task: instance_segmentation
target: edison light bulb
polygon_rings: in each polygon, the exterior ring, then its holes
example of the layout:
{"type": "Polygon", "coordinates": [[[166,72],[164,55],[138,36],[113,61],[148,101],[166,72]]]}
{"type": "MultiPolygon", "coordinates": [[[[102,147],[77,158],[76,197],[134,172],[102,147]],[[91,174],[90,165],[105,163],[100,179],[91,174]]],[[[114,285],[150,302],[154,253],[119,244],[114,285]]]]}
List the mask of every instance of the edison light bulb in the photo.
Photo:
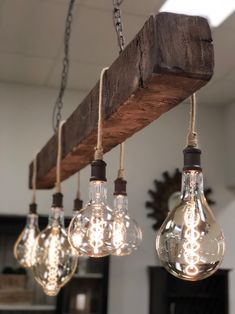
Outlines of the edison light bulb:
{"type": "Polygon", "coordinates": [[[142,241],[142,232],[139,226],[136,221],[132,219],[129,215],[128,208],[128,200],[126,192],[126,181],[121,178],[115,180],[114,204],[113,215],[113,233],[112,237],[113,245],[117,248],[112,255],[122,256],[129,255],[135,250],[137,250],[140,245],[142,241]]]}
{"type": "Polygon", "coordinates": [[[185,164],[182,179],[182,183],[181,202],[170,213],[161,227],[157,236],[156,245],[160,260],[164,267],[172,274],[181,279],[194,281],[203,279],[213,274],[219,267],[223,259],[225,247],[224,236],[211,210],[208,205],[204,195],[203,184],[203,177],[200,165],[200,150],[192,147],[188,147],[184,150],[185,164]]]}
{"type": "Polygon", "coordinates": [[[85,206],[72,220],[69,227],[69,240],[73,247],[81,253],[93,257],[102,257],[113,253],[115,249],[112,242],[112,211],[107,204],[107,190],[105,172],[106,163],[102,160],[96,160],[92,162],[92,170],[90,182],[89,201],[85,206]]]}
{"type": "Polygon", "coordinates": [[[27,216],[26,226],[25,227],[18,238],[14,246],[14,255],[16,259],[22,267],[28,268],[32,266],[33,262],[32,256],[33,248],[34,245],[37,237],[39,233],[38,221],[38,217],[36,209],[36,204],[34,203],[30,205],[30,210],[28,215],[27,216]]]}
{"type": "Polygon", "coordinates": [[[57,295],[61,287],[65,285],[72,277],[77,267],[77,257],[74,256],[72,248],[68,240],[66,230],[64,226],[64,216],[62,208],[62,193],[56,193],[53,197],[54,199],[47,227],[40,233],[35,244],[33,257],[34,261],[33,270],[34,276],[38,283],[42,286],[45,293],[50,296],[54,296],[57,295]]]}

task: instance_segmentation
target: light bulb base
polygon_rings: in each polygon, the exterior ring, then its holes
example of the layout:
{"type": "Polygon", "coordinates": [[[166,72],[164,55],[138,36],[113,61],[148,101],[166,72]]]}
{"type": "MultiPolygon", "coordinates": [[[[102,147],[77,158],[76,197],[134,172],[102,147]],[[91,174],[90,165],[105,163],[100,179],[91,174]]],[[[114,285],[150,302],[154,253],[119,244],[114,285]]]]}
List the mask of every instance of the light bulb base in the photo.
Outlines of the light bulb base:
{"type": "Polygon", "coordinates": [[[93,160],[91,164],[91,174],[90,181],[107,181],[106,176],[106,163],[102,160],[93,160]]]}
{"type": "Polygon", "coordinates": [[[83,201],[81,199],[77,198],[74,200],[74,207],[73,211],[76,212],[80,211],[83,207],[83,201]]]}
{"type": "Polygon", "coordinates": [[[114,195],[121,195],[126,196],[127,194],[126,189],[127,181],[122,178],[117,178],[114,182],[114,187],[115,187],[113,196],[114,195]]]}
{"type": "Polygon", "coordinates": [[[183,152],[184,156],[184,165],[183,170],[201,170],[201,150],[192,146],[187,146],[184,150],[183,152]]]}
{"type": "Polygon", "coordinates": [[[29,214],[37,214],[37,204],[35,203],[31,203],[29,206],[29,214]]]}
{"type": "Polygon", "coordinates": [[[62,208],[63,206],[63,194],[61,193],[57,193],[53,194],[53,196],[52,207],[57,208],[62,208]]]}

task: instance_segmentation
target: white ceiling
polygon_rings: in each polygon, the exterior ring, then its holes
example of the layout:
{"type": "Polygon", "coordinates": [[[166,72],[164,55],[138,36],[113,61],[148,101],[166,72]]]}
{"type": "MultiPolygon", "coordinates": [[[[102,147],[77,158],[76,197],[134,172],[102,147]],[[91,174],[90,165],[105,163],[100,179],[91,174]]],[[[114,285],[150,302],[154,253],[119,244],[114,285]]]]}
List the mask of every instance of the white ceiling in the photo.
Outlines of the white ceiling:
{"type": "MultiPolygon", "coordinates": [[[[63,44],[64,24],[69,0],[0,0],[0,81],[51,87],[59,87],[61,66],[63,52],[63,44]]],[[[118,52],[111,14],[112,6],[112,0],[77,0],[74,16],[71,44],[71,59],[70,72],[68,84],[70,89],[89,91],[97,80],[102,67],[110,65],[117,56],[118,52]]],[[[211,82],[200,93],[200,101],[209,105],[226,105],[235,100],[235,13],[213,32],[216,62],[215,74],[211,82]]],[[[131,40],[152,12],[157,12],[165,0],[125,0],[122,6],[125,37],[127,42],[131,40]]]]}

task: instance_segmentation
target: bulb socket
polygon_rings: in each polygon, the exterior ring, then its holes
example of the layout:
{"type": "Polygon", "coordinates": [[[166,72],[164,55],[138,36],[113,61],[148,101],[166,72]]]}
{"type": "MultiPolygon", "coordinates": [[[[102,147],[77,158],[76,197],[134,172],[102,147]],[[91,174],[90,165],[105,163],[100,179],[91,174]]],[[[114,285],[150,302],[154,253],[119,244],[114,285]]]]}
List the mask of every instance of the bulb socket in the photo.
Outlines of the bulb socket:
{"type": "Polygon", "coordinates": [[[201,170],[201,150],[192,146],[187,146],[184,150],[183,152],[184,156],[184,165],[183,170],[201,170]]]}
{"type": "Polygon", "coordinates": [[[91,174],[90,181],[107,181],[106,176],[106,163],[102,160],[93,160],[91,164],[91,174]]]}
{"type": "Polygon", "coordinates": [[[35,203],[31,203],[29,206],[29,213],[32,214],[37,214],[37,204],[35,203]]]}
{"type": "Polygon", "coordinates": [[[74,200],[74,207],[73,211],[76,212],[80,211],[83,207],[83,201],[81,199],[77,198],[74,200]]]}
{"type": "Polygon", "coordinates": [[[127,181],[122,178],[117,178],[114,182],[114,186],[115,188],[113,196],[114,195],[121,195],[126,196],[127,194],[126,189],[127,181]]]}
{"type": "Polygon", "coordinates": [[[55,207],[62,208],[63,208],[63,194],[59,192],[54,194],[53,193],[52,207],[57,208],[55,207]]]}

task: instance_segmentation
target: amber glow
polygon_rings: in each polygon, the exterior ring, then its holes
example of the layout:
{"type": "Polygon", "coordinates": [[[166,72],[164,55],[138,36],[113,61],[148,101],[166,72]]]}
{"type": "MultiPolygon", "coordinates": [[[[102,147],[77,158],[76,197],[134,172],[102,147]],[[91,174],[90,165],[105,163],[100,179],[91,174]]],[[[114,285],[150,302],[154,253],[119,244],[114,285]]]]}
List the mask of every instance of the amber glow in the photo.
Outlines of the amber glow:
{"type": "Polygon", "coordinates": [[[200,234],[197,229],[198,223],[199,225],[200,218],[198,214],[195,214],[195,210],[193,204],[189,207],[184,216],[185,226],[186,224],[187,228],[185,232],[185,236],[186,240],[183,246],[184,251],[184,255],[185,261],[187,265],[185,269],[185,271],[188,275],[193,276],[198,274],[199,270],[197,266],[198,263],[200,259],[198,252],[200,246],[198,242],[199,237],[200,239],[200,234]]]}

